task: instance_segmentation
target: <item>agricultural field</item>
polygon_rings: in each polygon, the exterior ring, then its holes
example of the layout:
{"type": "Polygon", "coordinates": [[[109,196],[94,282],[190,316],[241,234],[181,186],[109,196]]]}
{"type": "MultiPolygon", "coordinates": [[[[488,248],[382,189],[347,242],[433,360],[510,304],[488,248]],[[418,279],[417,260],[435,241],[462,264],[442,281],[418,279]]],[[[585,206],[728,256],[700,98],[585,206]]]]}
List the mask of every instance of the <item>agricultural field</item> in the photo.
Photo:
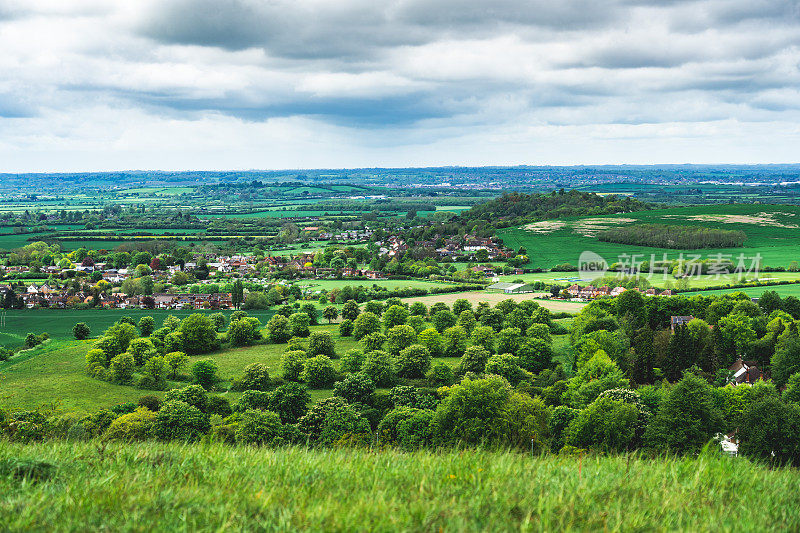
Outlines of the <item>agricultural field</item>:
{"type": "MultiPolygon", "coordinates": [[[[180,310],[108,309],[82,310],[21,309],[23,310],[0,310],[0,345],[15,346],[21,345],[27,333],[32,332],[38,334],[46,331],[52,339],[72,339],[72,326],[78,322],[86,322],[90,327],[93,335],[99,334],[124,316],[132,317],[136,322],[143,316],[153,316],[159,325],[169,314],[181,319],[193,313],[209,314],[219,312],[229,315],[232,311],[180,310]]],[[[265,323],[275,312],[271,310],[262,311],[254,310],[248,313],[265,323]]]]}
{"type": "MultiPolygon", "coordinates": [[[[312,289],[315,291],[324,290],[329,291],[333,289],[340,289],[346,286],[358,287],[356,286],[371,287],[376,286],[385,288],[389,290],[403,288],[419,288],[426,289],[457,286],[457,283],[438,282],[415,279],[401,280],[390,280],[386,279],[378,280],[329,279],[312,279],[314,280],[300,281],[295,284],[304,289],[312,289]]],[[[436,295],[444,297],[447,295],[436,295]]]]}
{"type": "Polygon", "coordinates": [[[483,450],[456,450],[405,452],[395,450],[279,448],[146,442],[134,444],[111,443],[101,448],[95,443],[52,441],[28,445],[8,443],[0,449],[0,465],[9,470],[27,461],[40,465],[39,483],[10,475],[0,477],[2,528],[10,531],[139,530],[143,524],[161,531],[250,529],[284,531],[671,531],[797,531],[800,521],[795,491],[796,471],[756,465],[746,460],[717,456],[644,458],[637,455],[579,457],[567,456],[532,457],[523,453],[483,450]],[[759,514],[741,514],[741,501],[762,501],[759,514]]]}
{"type": "Polygon", "coordinates": [[[597,217],[569,218],[532,223],[499,231],[499,235],[507,246],[514,248],[525,247],[529,254],[531,267],[546,268],[565,263],[577,264],[579,255],[584,251],[593,251],[612,263],[619,261],[621,257],[639,254],[641,260],[650,259],[652,253],[658,261],[666,254],[668,259],[677,259],[682,251],[687,258],[691,254],[700,254],[702,259],[722,254],[734,260],[742,253],[747,257],[761,255],[762,265],[788,267],[791,262],[800,259],[800,207],[783,205],[741,204],[680,207],[597,217]],[[694,225],[710,228],[742,231],[748,236],[742,248],[694,250],[679,250],[627,245],[599,241],[597,234],[601,231],[621,225],[644,224],[694,225]]]}
{"type": "Polygon", "coordinates": [[[560,312],[575,313],[581,310],[586,304],[581,302],[573,302],[556,300],[536,299],[536,294],[507,294],[500,292],[472,291],[466,292],[431,295],[403,298],[403,302],[411,303],[419,301],[429,306],[437,302],[442,302],[449,305],[459,299],[467,299],[474,305],[479,302],[487,302],[492,306],[503,300],[510,299],[517,301],[530,300],[534,299],[541,306],[548,309],[552,312],[560,312]]]}

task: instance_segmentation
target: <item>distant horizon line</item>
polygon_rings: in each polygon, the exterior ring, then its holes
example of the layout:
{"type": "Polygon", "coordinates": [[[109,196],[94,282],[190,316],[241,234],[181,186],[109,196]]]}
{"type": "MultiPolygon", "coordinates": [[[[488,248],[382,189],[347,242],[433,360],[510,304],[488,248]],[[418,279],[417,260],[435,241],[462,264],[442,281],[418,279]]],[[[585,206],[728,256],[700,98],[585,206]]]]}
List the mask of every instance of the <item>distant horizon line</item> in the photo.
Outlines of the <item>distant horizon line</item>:
{"type": "Polygon", "coordinates": [[[414,166],[364,166],[342,167],[308,167],[286,168],[255,168],[243,169],[229,168],[209,169],[187,168],[174,170],[158,169],[122,169],[100,170],[30,171],[0,171],[0,176],[19,175],[48,175],[81,174],[134,173],[175,173],[198,172],[275,172],[332,171],[385,170],[420,170],[443,169],[527,169],[575,168],[726,168],[793,167],[800,169],[800,162],[788,162],[784,163],[650,163],[646,164],[636,163],[571,164],[514,164],[482,165],[436,165],[414,166]]]}

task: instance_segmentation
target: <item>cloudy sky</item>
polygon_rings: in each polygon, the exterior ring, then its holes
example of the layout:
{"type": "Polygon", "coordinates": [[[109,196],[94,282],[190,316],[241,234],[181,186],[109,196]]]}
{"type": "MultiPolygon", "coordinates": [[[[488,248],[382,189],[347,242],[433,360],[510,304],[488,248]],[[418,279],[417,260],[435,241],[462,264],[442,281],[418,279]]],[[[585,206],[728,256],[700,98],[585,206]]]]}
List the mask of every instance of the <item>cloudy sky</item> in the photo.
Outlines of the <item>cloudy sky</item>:
{"type": "Polygon", "coordinates": [[[221,169],[513,164],[800,162],[800,0],[133,0],[0,0],[0,172],[129,169],[221,169]]]}

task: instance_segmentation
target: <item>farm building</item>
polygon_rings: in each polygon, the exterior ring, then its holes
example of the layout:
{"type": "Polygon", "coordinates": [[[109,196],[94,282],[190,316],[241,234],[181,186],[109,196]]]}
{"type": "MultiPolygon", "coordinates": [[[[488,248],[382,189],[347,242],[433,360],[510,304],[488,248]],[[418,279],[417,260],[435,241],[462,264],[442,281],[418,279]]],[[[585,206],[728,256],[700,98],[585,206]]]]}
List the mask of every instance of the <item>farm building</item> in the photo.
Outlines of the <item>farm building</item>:
{"type": "Polygon", "coordinates": [[[530,285],[523,283],[514,283],[500,282],[488,286],[486,290],[501,291],[507,294],[517,294],[528,293],[532,292],[532,288],[530,285]]]}

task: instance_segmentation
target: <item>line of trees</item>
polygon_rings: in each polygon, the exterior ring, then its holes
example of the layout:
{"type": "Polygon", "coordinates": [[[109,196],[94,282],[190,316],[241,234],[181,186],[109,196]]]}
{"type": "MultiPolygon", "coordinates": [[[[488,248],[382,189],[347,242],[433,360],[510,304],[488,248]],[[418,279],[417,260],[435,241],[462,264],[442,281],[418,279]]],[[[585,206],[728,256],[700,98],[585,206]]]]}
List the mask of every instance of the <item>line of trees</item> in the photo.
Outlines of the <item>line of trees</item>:
{"type": "Polygon", "coordinates": [[[682,249],[729,248],[742,247],[747,237],[743,231],[735,230],[726,230],[687,225],[645,224],[632,225],[615,227],[598,233],[599,241],[661,248],[682,249]]]}

